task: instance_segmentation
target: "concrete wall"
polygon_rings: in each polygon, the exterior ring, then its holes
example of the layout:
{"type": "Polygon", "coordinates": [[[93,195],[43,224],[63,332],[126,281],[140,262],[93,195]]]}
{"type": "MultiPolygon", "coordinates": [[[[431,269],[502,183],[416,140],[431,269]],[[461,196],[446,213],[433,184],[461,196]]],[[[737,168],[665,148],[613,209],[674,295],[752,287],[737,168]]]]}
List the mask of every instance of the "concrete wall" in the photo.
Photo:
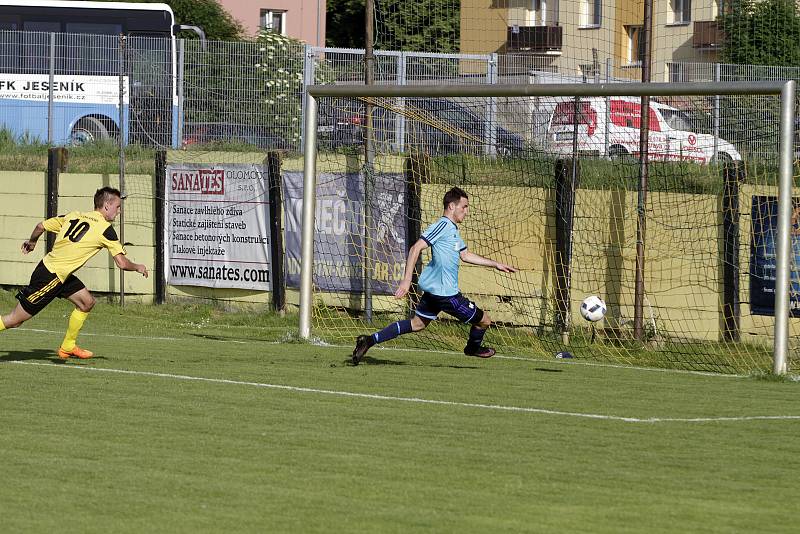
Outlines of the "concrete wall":
{"type": "MultiPolygon", "coordinates": [[[[0,285],[24,285],[28,283],[32,270],[45,253],[45,236],[40,239],[35,251],[27,255],[22,255],[20,248],[23,241],[28,238],[35,225],[45,218],[46,201],[45,194],[45,174],[34,172],[7,172],[0,172],[0,223],[0,262],[2,269],[0,285]]],[[[126,188],[131,193],[125,204],[125,248],[130,258],[151,268],[154,263],[154,242],[152,177],[145,175],[127,175],[126,188]]],[[[74,210],[89,211],[93,209],[92,198],[96,189],[105,186],[119,187],[118,176],[103,175],[62,174],[59,187],[59,214],[74,210]]],[[[113,261],[107,252],[101,251],[89,261],[80,271],[79,277],[91,290],[99,292],[119,292],[119,272],[115,269],[113,261]]],[[[147,279],[136,273],[125,273],[125,292],[151,299],[154,289],[153,278],[147,279]]],[[[114,227],[120,232],[119,218],[114,227]]]]}

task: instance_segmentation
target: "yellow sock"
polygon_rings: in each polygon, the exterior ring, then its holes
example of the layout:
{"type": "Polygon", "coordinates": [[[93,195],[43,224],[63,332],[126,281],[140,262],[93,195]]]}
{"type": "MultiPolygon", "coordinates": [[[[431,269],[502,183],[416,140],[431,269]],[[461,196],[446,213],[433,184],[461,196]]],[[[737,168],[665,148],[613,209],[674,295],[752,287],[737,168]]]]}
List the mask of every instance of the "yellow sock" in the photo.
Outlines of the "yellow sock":
{"type": "Polygon", "coordinates": [[[75,308],[72,313],[69,320],[68,327],[65,337],[61,345],[61,348],[66,351],[70,351],[74,349],[79,332],[88,316],[88,312],[83,312],[75,308]]]}
{"type": "Polygon", "coordinates": [[[2,320],[2,317],[0,317],[0,331],[7,329],[2,320]]]}

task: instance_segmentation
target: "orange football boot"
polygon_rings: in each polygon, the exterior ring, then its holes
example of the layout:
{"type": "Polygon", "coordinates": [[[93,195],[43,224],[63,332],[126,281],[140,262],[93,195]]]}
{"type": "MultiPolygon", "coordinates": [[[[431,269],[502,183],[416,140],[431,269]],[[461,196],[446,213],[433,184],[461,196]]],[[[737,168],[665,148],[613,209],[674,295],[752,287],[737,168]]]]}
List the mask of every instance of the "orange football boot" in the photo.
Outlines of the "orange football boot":
{"type": "Polygon", "coordinates": [[[81,348],[76,345],[71,351],[67,351],[61,348],[58,349],[58,357],[65,360],[70,358],[87,359],[91,358],[93,356],[93,352],[81,348]]]}

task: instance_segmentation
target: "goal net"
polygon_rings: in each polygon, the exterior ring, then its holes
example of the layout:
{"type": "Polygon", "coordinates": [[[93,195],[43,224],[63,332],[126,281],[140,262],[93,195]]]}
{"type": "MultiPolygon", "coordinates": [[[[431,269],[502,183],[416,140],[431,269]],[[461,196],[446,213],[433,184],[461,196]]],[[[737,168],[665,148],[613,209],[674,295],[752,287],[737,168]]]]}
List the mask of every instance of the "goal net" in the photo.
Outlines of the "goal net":
{"type": "MultiPolygon", "coordinates": [[[[772,370],[775,323],[776,249],[779,240],[780,94],[693,94],[684,83],[684,93],[649,97],[645,112],[641,96],[595,95],[587,84],[584,93],[540,92],[533,96],[466,96],[440,90],[440,96],[414,96],[412,87],[401,97],[365,97],[363,88],[351,87],[349,96],[318,96],[315,144],[311,147],[316,164],[315,211],[310,327],[314,337],[349,346],[358,335],[371,333],[398,319],[411,318],[420,295],[416,277],[431,258],[427,248],[416,266],[411,294],[399,300],[393,296],[403,275],[408,249],[442,213],[442,195],[456,185],[469,194],[470,210],[459,231],[471,252],[517,267],[513,274],[461,262],[459,290],[491,316],[493,322],[484,342],[504,354],[546,359],[567,350],[574,358],[631,365],[735,373],[772,370]],[[591,324],[579,314],[582,301],[593,294],[604,300],[608,311],[602,320],[591,324]],[[641,131],[650,124],[646,158],[640,148],[641,131]]],[[[443,314],[425,330],[389,341],[387,347],[461,352],[470,327],[443,314]]],[[[800,237],[792,237],[790,303],[792,317],[798,314],[800,283],[794,264],[800,237]]],[[[303,186],[289,186],[285,194],[301,205],[303,186]]],[[[301,283],[300,269],[289,267],[289,285],[301,283]]],[[[789,343],[797,339],[798,321],[789,319],[789,343]]],[[[289,265],[299,266],[301,258],[288,258],[289,265]]],[[[800,216],[792,218],[794,236],[800,216]]]]}

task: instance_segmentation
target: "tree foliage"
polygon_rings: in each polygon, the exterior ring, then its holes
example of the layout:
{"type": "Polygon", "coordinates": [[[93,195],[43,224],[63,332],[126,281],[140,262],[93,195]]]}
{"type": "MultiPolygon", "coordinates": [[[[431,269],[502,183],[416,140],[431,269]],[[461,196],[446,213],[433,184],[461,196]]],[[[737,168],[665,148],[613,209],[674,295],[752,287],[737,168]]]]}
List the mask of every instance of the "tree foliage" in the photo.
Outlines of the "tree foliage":
{"type": "MultiPolygon", "coordinates": [[[[374,0],[375,10],[375,48],[387,50],[419,51],[449,53],[459,52],[460,12],[458,0],[374,0]]],[[[326,45],[334,47],[363,48],[365,44],[365,0],[327,0],[327,32],[326,45]]]]}
{"type": "Polygon", "coordinates": [[[736,64],[793,66],[800,65],[800,11],[793,0],[733,0],[729,9],[719,16],[720,28],[725,35],[724,46],[722,50],[722,58],[724,62],[736,64]]]}
{"type": "Polygon", "coordinates": [[[330,47],[353,48],[365,48],[365,0],[327,0],[326,31],[326,45],[330,47]]]}
{"type": "MultiPolygon", "coordinates": [[[[176,19],[176,24],[192,25],[200,27],[205,32],[207,40],[235,40],[242,39],[245,34],[243,26],[224,9],[217,0],[120,0],[141,3],[166,3],[171,7],[176,19]]],[[[198,37],[192,32],[181,32],[180,37],[190,39],[198,37]]],[[[119,0],[100,0],[104,1],[121,1],[119,0]]]]}
{"type": "Polygon", "coordinates": [[[405,0],[376,0],[376,48],[443,53],[458,53],[460,48],[460,3],[456,0],[416,0],[412,2],[405,0]]]}

